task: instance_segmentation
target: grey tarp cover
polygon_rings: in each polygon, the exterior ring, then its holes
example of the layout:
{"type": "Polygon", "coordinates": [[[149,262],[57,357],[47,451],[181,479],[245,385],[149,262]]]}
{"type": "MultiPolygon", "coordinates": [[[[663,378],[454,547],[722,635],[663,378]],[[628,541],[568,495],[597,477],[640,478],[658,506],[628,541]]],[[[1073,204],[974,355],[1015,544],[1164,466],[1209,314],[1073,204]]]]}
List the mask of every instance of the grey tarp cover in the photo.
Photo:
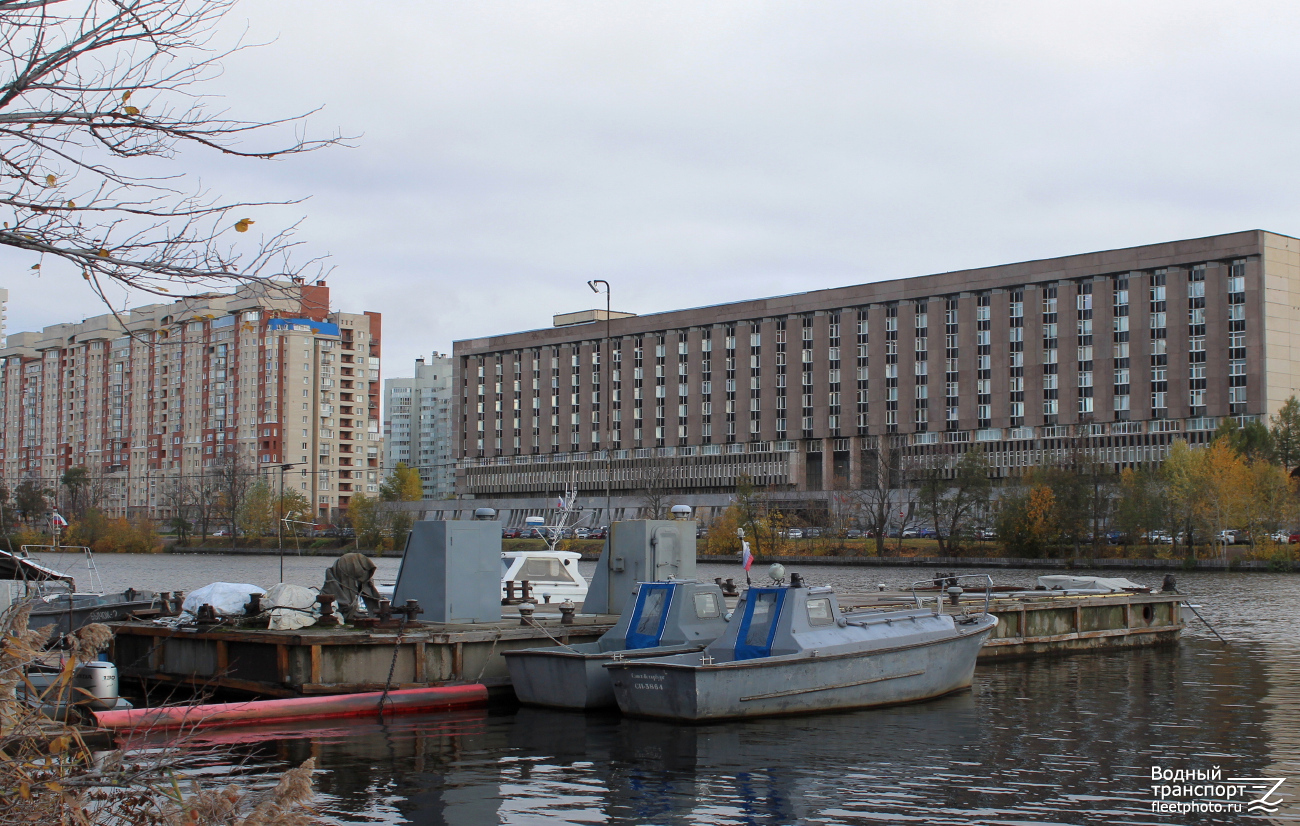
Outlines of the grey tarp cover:
{"type": "Polygon", "coordinates": [[[366,609],[372,612],[377,609],[380,596],[372,580],[376,567],[374,562],[361,553],[351,552],[340,557],[327,571],[321,593],[335,596],[336,602],[346,622],[351,622],[361,609],[361,602],[364,598],[366,609]]]}
{"type": "Polygon", "coordinates": [[[1038,577],[1038,584],[1049,590],[1096,590],[1108,592],[1119,592],[1128,589],[1140,589],[1145,587],[1124,578],[1110,578],[1090,576],[1052,575],[1038,577]]]}

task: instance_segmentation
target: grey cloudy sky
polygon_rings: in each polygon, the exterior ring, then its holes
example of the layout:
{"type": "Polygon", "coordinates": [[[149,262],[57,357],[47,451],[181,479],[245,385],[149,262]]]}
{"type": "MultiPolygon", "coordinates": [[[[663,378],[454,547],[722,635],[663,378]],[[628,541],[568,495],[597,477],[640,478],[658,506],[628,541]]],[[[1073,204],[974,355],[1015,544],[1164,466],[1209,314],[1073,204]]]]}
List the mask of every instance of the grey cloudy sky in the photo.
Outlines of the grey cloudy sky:
{"type": "MultiPolygon", "coordinates": [[[[1300,234],[1300,172],[1295,159],[1300,120],[1300,8],[1293,4],[1164,3],[566,2],[392,2],[382,5],[244,0],[226,21],[229,31],[274,43],[231,59],[214,87],[236,113],[267,118],[322,104],[311,129],[361,135],[355,146],[274,163],[219,163],[193,152],[177,163],[201,173],[205,186],[238,198],[311,198],[303,205],[249,215],[268,229],[302,216],[308,251],[332,255],[335,306],[384,313],[385,375],[407,375],[412,358],[462,338],[549,325],[551,313],[596,306],[585,280],[609,279],[617,309],[646,312],[1252,228],[1300,234]]],[[[10,332],[101,312],[76,275],[50,268],[37,280],[24,258],[7,251],[0,260],[11,295],[10,332]]]]}

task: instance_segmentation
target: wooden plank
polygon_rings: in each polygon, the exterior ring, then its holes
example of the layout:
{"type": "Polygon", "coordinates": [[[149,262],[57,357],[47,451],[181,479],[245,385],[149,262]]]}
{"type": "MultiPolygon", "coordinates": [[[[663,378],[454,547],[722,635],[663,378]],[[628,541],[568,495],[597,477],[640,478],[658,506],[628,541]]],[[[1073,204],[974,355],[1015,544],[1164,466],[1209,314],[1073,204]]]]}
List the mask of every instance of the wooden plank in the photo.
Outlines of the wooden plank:
{"type": "Polygon", "coordinates": [[[426,644],[422,641],[418,641],[414,643],[414,671],[413,678],[418,683],[423,683],[427,682],[425,657],[426,655],[426,644]]]}
{"type": "Polygon", "coordinates": [[[317,645],[313,645],[310,649],[311,654],[310,667],[310,683],[316,684],[320,683],[321,665],[321,646],[317,645]]]}
{"type": "Polygon", "coordinates": [[[277,678],[282,685],[289,685],[290,681],[289,666],[289,650],[287,645],[276,645],[277,663],[277,678]]]}

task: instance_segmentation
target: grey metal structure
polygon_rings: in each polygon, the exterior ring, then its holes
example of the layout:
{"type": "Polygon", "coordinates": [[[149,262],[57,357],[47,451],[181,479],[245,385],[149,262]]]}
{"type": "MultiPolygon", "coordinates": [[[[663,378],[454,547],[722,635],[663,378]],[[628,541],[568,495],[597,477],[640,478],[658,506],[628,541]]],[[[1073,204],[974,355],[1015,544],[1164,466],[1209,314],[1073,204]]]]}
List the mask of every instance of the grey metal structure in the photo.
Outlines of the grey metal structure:
{"type": "Polygon", "coordinates": [[[595,642],[557,647],[504,651],[516,697],[525,704],[574,709],[610,707],[616,705],[610,678],[603,665],[616,659],[633,660],[700,651],[724,632],[727,626],[725,601],[720,587],[711,583],[669,581],[640,584],[635,598],[622,613],[618,623],[595,642]]]}
{"type": "Polygon", "coordinates": [[[703,651],[640,662],[607,662],[618,707],[629,715],[689,721],[795,714],[906,703],[935,698],[970,686],[978,650],[999,621],[986,612],[953,618],[936,607],[842,614],[832,588],[782,587],[748,588],[724,634],[703,651]]]}
{"type": "Polygon", "coordinates": [[[669,579],[692,580],[696,577],[696,521],[631,520],[613,523],[583,605],[583,613],[621,614],[628,600],[636,593],[640,582],[665,581],[669,579]]]}
{"type": "Polygon", "coordinates": [[[408,537],[393,593],[393,604],[400,605],[411,599],[418,600],[423,610],[420,620],[431,622],[499,622],[501,618],[500,584],[501,570],[501,522],[473,521],[417,521],[408,537]]]}

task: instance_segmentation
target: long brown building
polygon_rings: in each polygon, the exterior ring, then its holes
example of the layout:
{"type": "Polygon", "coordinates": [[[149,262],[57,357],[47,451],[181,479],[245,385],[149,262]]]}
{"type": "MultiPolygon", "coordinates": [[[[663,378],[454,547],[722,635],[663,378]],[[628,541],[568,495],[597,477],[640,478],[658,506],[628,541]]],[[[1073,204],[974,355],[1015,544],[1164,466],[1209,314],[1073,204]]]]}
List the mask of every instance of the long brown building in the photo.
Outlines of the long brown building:
{"type": "Polygon", "coordinates": [[[743,473],[762,486],[806,492],[862,483],[863,458],[873,456],[880,437],[899,438],[920,453],[981,444],[1000,476],[1046,461],[1083,437],[1093,454],[1116,466],[1161,459],[1174,439],[1204,442],[1223,416],[1243,422],[1273,413],[1300,385],[1300,239],[1263,231],[1245,232],[845,287],[606,321],[602,310],[577,316],[590,322],[456,342],[458,492],[479,497],[539,497],[562,489],[573,478],[584,492],[603,491],[608,447],[614,492],[627,494],[655,483],[684,494],[727,493],[743,473]]]}

